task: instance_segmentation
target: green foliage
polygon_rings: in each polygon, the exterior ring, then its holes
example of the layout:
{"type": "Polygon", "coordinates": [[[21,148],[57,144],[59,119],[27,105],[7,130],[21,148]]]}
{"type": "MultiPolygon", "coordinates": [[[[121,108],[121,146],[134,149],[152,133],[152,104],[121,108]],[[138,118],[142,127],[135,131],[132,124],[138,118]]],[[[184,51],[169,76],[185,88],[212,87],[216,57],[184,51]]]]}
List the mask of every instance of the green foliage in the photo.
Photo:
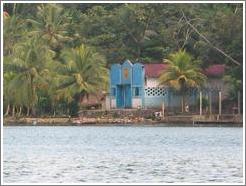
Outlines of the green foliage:
{"type": "Polygon", "coordinates": [[[29,33],[28,32],[29,35],[41,37],[43,39],[54,49],[61,48],[63,43],[67,41],[71,40],[71,34],[69,37],[69,27],[71,23],[71,18],[69,14],[63,8],[63,7],[57,4],[42,4],[38,6],[37,7],[37,11],[38,9],[36,16],[32,19],[26,19],[27,23],[31,24],[31,29],[29,33]]]}
{"type": "Polygon", "coordinates": [[[164,60],[168,65],[167,69],[161,74],[159,80],[161,85],[167,85],[174,88],[174,89],[183,91],[188,88],[193,87],[198,87],[202,86],[205,82],[206,81],[206,77],[202,72],[201,74],[201,70],[199,67],[199,62],[195,61],[186,51],[179,50],[179,51],[170,55],[169,59],[164,60]]]}
{"type": "Polygon", "coordinates": [[[228,75],[224,76],[224,79],[227,84],[229,88],[229,94],[230,94],[229,98],[234,101],[237,101],[238,97],[238,91],[242,91],[242,80],[236,78],[236,75],[232,76],[234,75],[228,75]]]}
{"type": "MultiPolygon", "coordinates": [[[[196,4],[135,4],[131,3],[117,4],[80,4],[4,3],[3,9],[10,15],[3,18],[3,38],[4,44],[3,48],[4,60],[4,108],[7,114],[15,111],[27,113],[29,109],[36,110],[36,113],[53,112],[75,113],[79,105],[75,106],[79,99],[88,94],[102,90],[107,90],[107,71],[105,66],[109,67],[113,63],[118,63],[126,59],[148,63],[158,63],[171,54],[181,49],[186,51],[195,57],[184,55],[177,59],[173,56],[170,60],[178,62],[174,65],[183,70],[182,75],[171,83],[175,88],[181,89],[187,86],[200,86],[204,78],[191,71],[197,71],[199,66],[203,68],[213,64],[226,64],[228,68],[225,78],[231,88],[231,97],[235,100],[237,91],[242,91],[243,73],[242,67],[243,61],[243,4],[230,3],[196,4]],[[237,66],[227,57],[216,50],[211,46],[216,46],[242,65],[237,66]],[[210,44],[189,25],[184,15],[193,26],[207,39],[211,42],[210,44]],[[182,60],[191,62],[179,63],[182,60]]],[[[163,78],[162,83],[169,81],[167,76],[171,76],[171,72],[163,78]]]]}
{"type": "Polygon", "coordinates": [[[4,17],[4,26],[3,33],[4,39],[3,37],[4,45],[4,51],[3,49],[4,55],[11,55],[12,53],[13,47],[15,43],[19,41],[22,35],[25,34],[26,29],[25,26],[26,26],[24,20],[19,17],[19,16],[14,15],[10,17],[4,17]]]}
{"type": "Polygon", "coordinates": [[[78,114],[79,109],[79,105],[78,105],[76,100],[73,100],[73,101],[69,103],[69,106],[70,110],[69,115],[73,116],[77,116],[78,114]]]}
{"type": "Polygon", "coordinates": [[[206,81],[207,77],[202,73],[201,74],[201,70],[199,67],[200,62],[196,60],[192,59],[194,58],[184,50],[179,50],[178,52],[171,54],[169,58],[164,60],[168,65],[167,69],[160,75],[159,80],[160,85],[167,85],[175,89],[176,90],[181,92],[182,96],[182,112],[184,111],[185,103],[185,94],[188,89],[188,88],[192,88],[194,87],[198,88],[202,86],[206,81]]]}
{"type": "Polygon", "coordinates": [[[79,95],[79,99],[78,102],[81,102],[84,97],[90,94],[95,93],[102,92],[103,90],[107,90],[108,86],[108,71],[106,67],[106,62],[103,56],[95,52],[90,48],[84,45],[80,45],[82,46],[72,49],[66,49],[61,53],[62,63],[53,64],[61,76],[60,81],[57,92],[57,95],[64,98],[70,103],[75,95],[79,95]]]}
{"type": "Polygon", "coordinates": [[[33,38],[22,42],[15,44],[12,55],[4,58],[4,67],[5,71],[10,72],[15,74],[15,77],[11,80],[7,86],[7,91],[13,91],[13,94],[6,94],[6,96],[15,96],[15,103],[18,105],[22,105],[27,107],[32,108],[36,105],[38,97],[37,94],[37,90],[43,88],[47,86],[47,84],[44,77],[45,77],[49,70],[49,65],[52,61],[54,54],[51,50],[41,43],[41,41],[36,38],[33,38]]]}
{"type": "MultiPolygon", "coordinates": [[[[208,108],[209,104],[209,102],[208,98],[204,97],[202,97],[202,108],[204,109],[208,108]]],[[[199,106],[200,108],[200,98],[197,98],[196,103],[198,108],[199,106]]]]}

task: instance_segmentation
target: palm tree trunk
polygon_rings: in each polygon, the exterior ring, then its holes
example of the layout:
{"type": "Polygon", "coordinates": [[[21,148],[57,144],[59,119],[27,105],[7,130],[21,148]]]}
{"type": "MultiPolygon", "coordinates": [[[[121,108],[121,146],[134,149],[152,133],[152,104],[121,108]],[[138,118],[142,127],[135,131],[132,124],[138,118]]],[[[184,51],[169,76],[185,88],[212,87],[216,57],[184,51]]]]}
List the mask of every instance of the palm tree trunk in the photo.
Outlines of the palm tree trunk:
{"type": "Polygon", "coordinates": [[[20,106],[19,109],[18,116],[21,116],[22,112],[22,106],[20,106]]]}
{"type": "Polygon", "coordinates": [[[13,118],[15,115],[15,106],[13,104],[12,113],[13,118]]]}
{"type": "Polygon", "coordinates": [[[183,90],[181,90],[182,98],[181,103],[182,109],[182,113],[184,113],[185,109],[185,91],[183,90]]]}
{"type": "Polygon", "coordinates": [[[184,113],[185,101],[184,94],[182,94],[182,99],[181,103],[182,109],[182,113],[184,113]]]}
{"type": "Polygon", "coordinates": [[[13,14],[16,14],[16,3],[14,3],[13,10],[13,14]]]}
{"type": "Polygon", "coordinates": [[[33,107],[29,110],[31,110],[31,116],[35,116],[36,115],[36,111],[35,107],[33,107]]]}
{"type": "Polygon", "coordinates": [[[9,114],[10,109],[10,105],[8,104],[6,111],[4,115],[4,116],[8,116],[9,114]]]}
{"type": "Polygon", "coordinates": [[[53,115],[55,118],[56,114],[56,109],[54,105],[53,111],[53,115]]]}
{"type": "Polygon", "coordinates": [[[88,94],[84,94],[82,91],[79,96],[79,108],[80,110],[83,103],[83,100],[86,99],[88,100],[89,95],[88,94]]]}
{"type": "Polygon", "coordinates": [[[185,86],[183,82],[181,85],[181,94],[182,98],[181,102],[182,102],[181,104],[182,108],[182,113],[184,113],[185,109],[185,94],[186,90],[185,92],[185,86]]]}
{"type": "Polygon", "coordinates": [[[32,116],[34,112],[34,110],[33,110],[35,99],[35,89],[33,81],[34,81],[34,77],[31,75],[30,83],[31,85],[31,104],[29,104],[33,107],[30,108],[31,112],[32,116]]]}
{"type": "Polygon", "coordinates": [[[30,112],[30,107],[27,107],[27,112],[26,116],[29,116],[30,112]]]}

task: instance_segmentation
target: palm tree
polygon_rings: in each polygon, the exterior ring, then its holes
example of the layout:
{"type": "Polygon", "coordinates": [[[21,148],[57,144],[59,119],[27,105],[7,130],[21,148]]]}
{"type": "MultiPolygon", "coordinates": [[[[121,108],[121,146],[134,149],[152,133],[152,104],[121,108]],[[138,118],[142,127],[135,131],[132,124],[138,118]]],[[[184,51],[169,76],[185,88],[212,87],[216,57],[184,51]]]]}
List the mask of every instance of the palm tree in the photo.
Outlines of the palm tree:
{"type": "Polygon", "coordinates": [[[84,46],[86,45],[80,45],[82,46],[72,49],[66,49],[62,52],[61,56],[63,60],[63,63],[57,63],[56,67],[60,74],[61,82],[58,88],[57,94],[64,98],[68,101],[72,101],[76,95],[81,103],[84,97],[90,94],[99,93],[107,89],[108,83],[108,70],[106,67],[106,62],[104,57],[98,53],[94,52],[91,48],[84,46]]]}
{"type": "Polygon", "coordinates": [[[4,16],[3,23],[3,31],[4,53],[5,57],[7,55],[11,55],[14,44],[19,41],[23,33],[25,32],[26,28],[25,21],[19,17],[14,14],[14,15],[9,16],[4,16]]]}
{"type": "Polygon", "coordinates": [[[205,82],[207,78],[206,77],[201,71],[198,61],[195,61],[192,56],[188,54],[185,50],[179,50],[178,52],[174,53],[169,56],[169,59],[164,60],[168,65],[167,69],[160,74],[159,81],[160,85],[166,85],[171,87],[178,91],[180,91],[182,95],[182,112],[184,111],[185,103],[185,94],[188,88],[194,87],[197,88],[201,87],[205,82]]]}
{"type": "Polygon", "coordinates": [[[27,38],[25,42],[17,43],[13,50],[13,56],[10,61],[8,58],[4,58],[4,69],[8,72],[12,72],[16,74],[15,78],[10,81],[9,84],[11,91],[14,91],[16,96],[21,97],[22,102],[15,101],[14,105],[19,104],[24,104],[27,108],[27,115],[29,115],[29,110],[33,111],[33,109],[37,101],[37,89],[48,85],[44,77],[48,76],[49,69],[52,64],[53,60],[54,52],[50,50],[47,46],[42,43],[42,41],[35,38],[29,39],[27,38]],[[24,99],[26,101],[23,103],[24,99]]]}
{"type": "Polygon", "coordinates": [[[13,105],[13,100],[15,97],[11,88],[10,83],[15,78],[16,74],[12,72],[4,72],[3,77],[3,96],[4,110],[6,111],[4,115],[5,116],[9,115],[11,107],[12,103],[13,105]]]}
{"type": "MultiPolygon", "coordinates": [[[[21,17],[16,15],[15,11],[14,11],[16,6],[14,5],[13,11],[11,15],[8,14],[8,12],[4,12],[3,27],[3,38],[4,46],[3,50],[4,58],[4,66],[5,68],[5,64],[11,64],[14,59],[14,45],[22,40],[22,36],[25,34],[26,30],[26,26],[25,21],[21,17]]],[[[21,114],[21,106],[25,99],[22,93],[22,88],[19,86],[21,85],[20,81],[22,80],[19,76],[19,75],[12,71],[8,71],[7,69],[4,69],[4,91],[3,89],[4,95],[4,104],[6,112],[5,111],[5,116],[9,115],[11,111],[11,107],[12,109],[12,114],[14,117],[16,108],[19,107],[19,114],[21,114]],[[16,93],[19,92],[18,94],[16,93]]]]}
{"type": "MultiPolygon", "coordinates": [[[[15,77],[7,84],[7,88],[8,88],[6,93],[5,96],[8,96],[12,107],[12,116],[15,116],[16,111],[18,110],[18,115],[19,117],[22,113],[23,107],[27,108],[27,115],[29,115],[29,110],[31,109],[28,109],[30,104],[30,97],[32,97],[32,94],[30,85],[26,79],[25,77],[20,74],[15,74],[15,77]]],[[[7,113],[6,114],[7,116],[7,113]]]]}
{"type": "MultiPolygon", "coordinates": [[[[56,107],[58,103],[64,99],[64,95],[63,97],[59,92],[58,88],[60,83],[61,80],[62,82],[63,76],[58,74],[60,73],[56,71],[58,70],[54,68],[56,66],[55,63],[53,68],[53,63],[51,68],[50,66],[50,71],[49,71],[47,76],[45,77],[45,81],[50,85],[41,91],[45,92],[50,101],[51,105],[51,108],[53,109],[53,113],[54,117],[56,114],[56,107]]],[[[72,99],[67,99],[66,102],[69,103],[70,103],[72,99]]]]}
{"type": "Polygon", "coordinates": [[[61,42],[67,41],[71,39],[69,36],[69,28],[70,24],[69,17],[61,6],[57,4],[42,4],[38,6],[38,10],[37,15],[34,19],[27,19],[27,23],[28,22],[32,24],[32,30],[28,33],[33,36],[38,36],[42,38],[46,41],[47,41],[50,46],[55,49],[56,48],[60,46],[61,42]]]}

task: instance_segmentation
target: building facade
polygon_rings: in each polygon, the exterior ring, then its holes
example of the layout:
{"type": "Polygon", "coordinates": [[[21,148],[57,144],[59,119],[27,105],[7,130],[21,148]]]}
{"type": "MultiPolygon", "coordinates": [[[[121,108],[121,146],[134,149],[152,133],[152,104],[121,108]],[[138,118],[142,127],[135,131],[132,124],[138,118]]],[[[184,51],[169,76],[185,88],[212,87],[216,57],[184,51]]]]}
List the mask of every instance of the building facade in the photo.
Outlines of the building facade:
{"type": "Polygon", "coordinates": [[[143,98],[144,90],[144,67],[142,64],[138,63],[132,64],[130,61],[126,60],[122,65],[118,64],[115,64],[111,66],[110,77],[110,98],[111,108],[136,108],[143,107],[144,97],[143,98]]]}
{"type": "MultiPolygon", "coordinates": [[[[145,73],[146,68],[144,64],[138,63],[132,64],[128,59],[122,64],[112,64],[110,72],[110,108],[147,108],[160,107],[163,102],[168,105],[168,88],[163,87],[159,87],[156,77],[150,77],[146,76],[146,72],[145,73]]],[[[149,67],[147,71],[148,72],[149,67]]]]}
{"type": "MultiPolygon", "coordinates": [[[[167,64],[146,64],[136,63],[132,64],[129,60],[125,60],[123,64],[112,64],[110,71],[110,93],[109,100],[111,109],[118,108],[118,109],[125,108],[161,108],[164,102],[165,108],[180,108],[181,98],[182,97],[179,92],[176,92],[165,86],[159,86],[158,78],[162,72],[167,68],[167,64]]],[[[187,93],[186,98],[186,102],[191,106],[197,105],[199,94],[198,89],[191,89],[187,93]]],[[[213,88],[213,82],[219,80],[213,78],[209,79],[207,87],[213,88]]],[[[205,72],[209,76],[213,70],[209,69],[205,72]]],[[[208,91],[204,91],[204,95],[209,95],[208,91]]],[[[216,69],[224,69],[224,67],[220,66],[216,69]]],[[[225,85],[220,80],[219,85],[225,85]]]]}

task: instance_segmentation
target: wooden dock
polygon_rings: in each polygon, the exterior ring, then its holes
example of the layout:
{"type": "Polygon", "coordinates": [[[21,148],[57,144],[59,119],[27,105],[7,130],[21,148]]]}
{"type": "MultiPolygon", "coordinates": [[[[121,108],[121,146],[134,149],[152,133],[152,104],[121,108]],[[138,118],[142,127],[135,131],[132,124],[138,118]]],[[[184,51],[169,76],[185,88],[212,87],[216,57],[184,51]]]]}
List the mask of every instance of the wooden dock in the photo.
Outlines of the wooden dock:
{"type": "Polygon", "coordinates": [[[220,115],[206,116],[202,116],[198,115],[200,116],[193,116],[192,120],[193,125],[198,125],[202,124],[207,125],[211,124],[228,125],[241,125],[243,124],[242,117],[237,115],[224,115],[218,116],[220,115]]]}

